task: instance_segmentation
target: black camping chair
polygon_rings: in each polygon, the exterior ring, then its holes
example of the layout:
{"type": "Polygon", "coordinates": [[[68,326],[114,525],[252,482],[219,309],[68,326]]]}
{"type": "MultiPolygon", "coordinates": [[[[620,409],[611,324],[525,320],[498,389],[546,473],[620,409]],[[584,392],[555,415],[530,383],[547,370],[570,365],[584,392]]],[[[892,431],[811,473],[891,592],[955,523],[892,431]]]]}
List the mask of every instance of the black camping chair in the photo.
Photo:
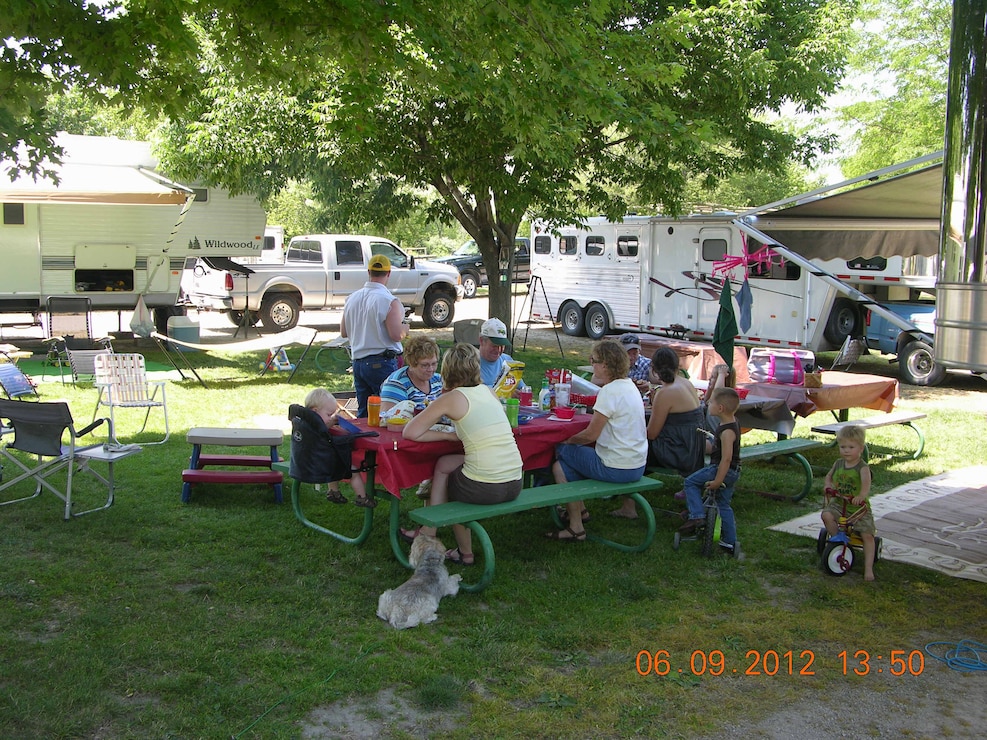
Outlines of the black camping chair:
{"type": "Polygon", "coordinates": [[[103,444],[78,446],[78,439],[88,434],[109,420],[101,417],[77,432],[68,405],[64,402],[47,402],[29,403],[23,401],[0,399],[0,419],[6,420],[13,432],[13,439],[7,434],[3,435],[6,442],[0,449],[0,459],[23,471],[14,477],[3,479],[0,491],[6,490],[25,480],[32,479],[37,483],[33,494],[1,503],[5,505],[36,498],[45,488],[64,501],[64,519],[108,508],[113,502],[112,471],[109,480],[90,469],[88,464],[92,458],[105,459],[103,444]],[[72,512],[73,475],[78,472],[89,472],[108,486],[108,496],[104,505],[81,512],[72,512]],[[52,479],[53,474],[65,470],[67,475],[62,486],[52,479]],[[24,461],[24,454],[37,458],[34,467],[24,461]],[[67,431],[68,443],[62,441],[67,431]]]}
{"type": "Polygon", "coordinates": [[[89,372],[76,373],[70,357],[70,351],[91,352],[96,350],[111,351],[112,347],[110,337],[94,338],[91,317],[92,311],[91,300],[84,296],[50,296],[47,300],[47,328],[48,338],[45,340],[49,345],[44,367],[58,367],[61,380],[64,384],[64,367],[73,367],[72,380],[75,385],[81,375],[93,376],[92,363],[84,355],[80,356],[80,366],[89,372]]]}

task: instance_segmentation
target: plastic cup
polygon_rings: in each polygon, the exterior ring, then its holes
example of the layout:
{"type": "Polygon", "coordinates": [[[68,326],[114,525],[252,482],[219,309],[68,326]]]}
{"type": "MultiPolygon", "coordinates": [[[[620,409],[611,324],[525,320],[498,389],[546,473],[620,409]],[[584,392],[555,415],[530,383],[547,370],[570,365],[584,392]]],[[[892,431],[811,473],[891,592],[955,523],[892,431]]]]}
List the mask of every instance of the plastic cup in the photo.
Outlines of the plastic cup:
{"type": "Polygon", "coordinates": [[[371,427],[379,427],[380,423],[380,406],[381,400],[379,396],[370,396],[368,399],[368,425],[371,427]]]}
{"type": "Polygon", "coordinates": [[[515,429],[518,425],[520,401],[515,398],[506,399],[506,413],[511,427],[515,429]]]}
{"type": "Polygon", "coordinates": [[[519,391],[518,395],[519,405],[523,406],[528,407],[532,406],[533,400],[533,391],[529,390],[522,390],[524,391],[519,391]]]}

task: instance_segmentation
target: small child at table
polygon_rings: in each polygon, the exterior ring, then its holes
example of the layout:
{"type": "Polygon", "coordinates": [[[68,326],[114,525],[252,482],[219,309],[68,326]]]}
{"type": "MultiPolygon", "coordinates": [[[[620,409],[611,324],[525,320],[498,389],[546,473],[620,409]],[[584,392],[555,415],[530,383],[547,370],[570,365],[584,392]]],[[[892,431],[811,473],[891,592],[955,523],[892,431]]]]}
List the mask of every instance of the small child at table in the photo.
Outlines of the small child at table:
{"type": "MultiPolygon", "coordinates": [[[[338,403],[334,396],[323,388],[316,388],[307,395],[305,401],[305,407],[314,412],[324,423],[327,431],[338,423],[339,411],[338,403]]],[[[351,470],[351,475],[346,477],[349,481],[355,493],[354,504],[361,507],[372,508],[376,506],[376,500],[367,497],[364,481],[360,474],[352,475],[355,471],[351,470]]],[[[347,504],[348,500],[340,491],[338,480],[327,482],[327,490],[326,497],[329,502],[336,504],[347,504]]]]}
{"type": "Polygon", "coordinates": [[[852,522],[854,531],[859,534],[863,543],[864,555],[864,581],[874,581],[873,567],[876,555],[876,526],[868,502],[872,481],[870,468],[863,458],[865,446],[865,429],[858,425],[850,425],[839,429],[836,436],[840,457],[836,460],[826,476],[824,484],[825,498],[821,518],[830,537],[837,535],[839,518],[843,515],[843,504],[840,496],[851,497],[846,509],[848,521],[852,522]],[[831,491],[840,495],[830,495],[831,491]]]}
{"type": "Polygon", "coordinates": [[[740,427],[735,417],[739,404],[739,397],[735,389],[721,386],[716,388],[710,395],[708,413],[719,420],[710,456],[710,464],[688,476],[684,485],[689,518],[679,529],[684,534],[691,534],[705,521],[702,496],[703,489],[720,489],[716,499],[721,525],[720,547],[733,557],[741,558],[739,546],[737,542],[735,517],[731,505],[734,487],[740,475],[740,427]]]}

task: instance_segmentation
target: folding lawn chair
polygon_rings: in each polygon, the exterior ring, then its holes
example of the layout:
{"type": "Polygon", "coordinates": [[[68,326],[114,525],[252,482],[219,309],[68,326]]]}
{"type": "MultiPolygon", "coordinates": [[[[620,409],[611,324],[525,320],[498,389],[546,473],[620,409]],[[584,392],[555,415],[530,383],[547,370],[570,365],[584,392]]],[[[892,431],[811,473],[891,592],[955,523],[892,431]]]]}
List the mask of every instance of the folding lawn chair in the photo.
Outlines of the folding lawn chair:
{"type": "Polygon", "coordinates": [[[29,403],[23,401],[0,399],[0,419],[6,420],[13,431],[13,439],[0,447],[0,455],[5,463],[12,464],[23,472],[11,478],[4,477],[0,491],[10,488],[23,481],[33,478],[36,483],[35,492],[31,495],[0,503],[6,505],[35,498],[46,488],[64,501],[64,519],[108,508],[113,502],[112,467],[109,480],[90,468],[88,464],[91,459],[106,459],[102,444],[79,446],[76,441],[109,420],[104,418],[96,420],[81,430],[76,431],[70,410],[66,402],[47,402],[29,403]],[[81,512],[72,512],[72,498],[74,475],[78,472],[89,472],[108,486],[108,497],[104,505],[81,512]],[[51,478],[54,474],[64,470],[66,474],[65,483],[61,486],[51,478]],[[37,458],[33,467],[24,461],[25,454],[37,458]],[[68,431],[68,443],[63,445],[62,438],[68,431]]]}
{"type": "Polygon", "coordinates": [[[848,334],[830,369],[835,370],[839,367],[844,365],[848,371],[859,359],[863,355],[868,355],[869,352],[865,338],[854,338],[848,334]]]}
{"type": "MultiPolygon", "coordinates": [[[[164,444],[170,437],[166,404],[164,381],[151,381],[147,379],[144,356],[137,354],[123,354],[103,353],[95,356],[95,385],[100,390],[93,416],[94,421],[101,405],[109,408],[112,431],[117,428],[115,414],[116,408],[146,408],[144,423],[137,433],[139,434],[145,430],[152,408],[161,408],[164,416],[165,435],[162,440],[147,444],[164,444]]],[[[118,443],[115,430],[111,441],[118,443]]]]}
{"type": "Polygon", "coordinates": [[[15,363],[6,353],[0,353],[0,387],[9,399],[15,399],[27,396],[33,396],[36,400],[38,396],[35,384],[15,363]]]}
{"type": "Polygon", "coordinates": [[[44,366],[57,366],[63,383],[64,383],[63,367],[72,366],[73,385],[77,382],[80,375],[92,376],[90,355],[84,354],[100,349],[107,351],[111,350],[110,338],[106,337],[97,339],[93,337],[91,317],[92,309],[89,297],[63,296],[52,296],[47,299],[47,324],[49,348],[44,366]],[[82,373],[76,373],[76,368],[72,365],[70,352],[74,351],[82,352],[77,359],[82,373]]]}

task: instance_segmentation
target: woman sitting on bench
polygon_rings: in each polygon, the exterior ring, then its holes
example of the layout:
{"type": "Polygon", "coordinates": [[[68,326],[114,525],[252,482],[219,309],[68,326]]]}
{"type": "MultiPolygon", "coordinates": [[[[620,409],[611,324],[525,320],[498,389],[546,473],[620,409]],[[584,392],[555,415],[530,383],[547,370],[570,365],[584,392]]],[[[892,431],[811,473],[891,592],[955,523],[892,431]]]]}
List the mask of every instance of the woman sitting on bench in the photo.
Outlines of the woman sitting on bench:
{"type": "MultiPolygon", "coordinates": [[[[557,459],[552,468],[556,484],[586,479],[618,483],[632,482],[640,479],[645,471],[648,447],[642,398],[634,382],[628,378],[629,362],[627,353],[619,343],[613,340],[603,340],[594,344],[590,359],[593,366],[594,378],[601,385],[590,426],[556,447],[557,459]],[[588,445],[596,442],[595,448],[588,445]]],[[[569,524],[563,530],[547,533],[550,539],[572,542],[585,540],[585,510],[582,500],[566,504],[569,524]]]]}
{"type": "MultiPolygon", "coordinates": [[[[660,385],[653,391],[651,415],[647,427],[647,437],[649,441],[648,466],[675,469],[681,476],[686,477],[704,465],[705,437],[696,430],[706,428],[706,413],[694,385],[680,373],[679,357],[675,351],[668,347],[659,347],[654,354],[651,363],[651,377],[660,385]]],[[[628,497],[624,497],[622,507],[611,512],[613,516],[636,520],[637,514],[634,501],[628,497]]]]}
{"type": "MultiPolygon", "coordinates": [[[[419,441],[444,441],[450,438],[462,440],[466,455],[444,455],[436,461],[432,481],[430,501],[433,506],[452,500],[475,504],[498,504],[516,499],[522,488],[522,459],[510,424],[498,399],[491,388],[481,383],[479,351],[472,345],[461,343],[444,353],[441,372],[445,392],[405,425],[402,435],[406,438],[419,441]],[[455,433],[430,430],[444,416],[452,420],[456,429],[455,433]]],[[[470,531],[464,525],[453,525],[457,547],[445,553],[448,559],[462,565],[472,565],[474,561],[470,531]]],[[[435,535],[434,528],[420,527],[416,530],[401,532],[406,539],[422,534],[435,535]]]]}

